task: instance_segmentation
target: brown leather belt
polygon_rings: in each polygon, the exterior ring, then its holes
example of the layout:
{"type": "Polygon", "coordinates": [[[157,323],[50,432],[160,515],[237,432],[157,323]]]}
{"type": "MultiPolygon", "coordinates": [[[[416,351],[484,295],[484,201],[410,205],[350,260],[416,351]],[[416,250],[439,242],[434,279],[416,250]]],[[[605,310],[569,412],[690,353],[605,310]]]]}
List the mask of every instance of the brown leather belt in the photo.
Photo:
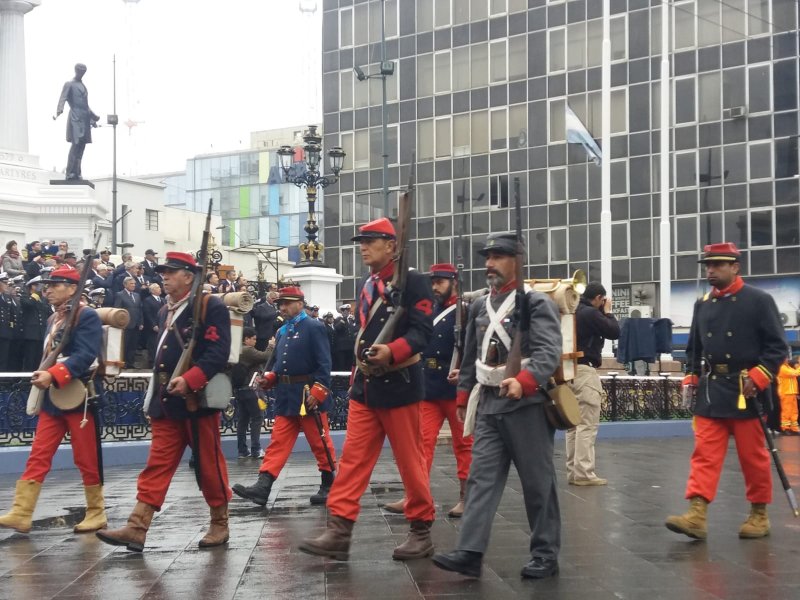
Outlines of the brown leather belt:
{"type": "Polygon", "coordinates": [[[278,375],[278,383],[286,385],[287,384],[291,384],[308,383],[314,380],[311,375],[278,375]]]}
{"type": "Polygon", "coordinates": [[[400,370],[408,367],[421,361],[421,354],[417,353],[401,363],[388,365],[373,365],[359,360],[357,363],[358,369],[366,376],[380,376],[386,373],[400,370]]]}

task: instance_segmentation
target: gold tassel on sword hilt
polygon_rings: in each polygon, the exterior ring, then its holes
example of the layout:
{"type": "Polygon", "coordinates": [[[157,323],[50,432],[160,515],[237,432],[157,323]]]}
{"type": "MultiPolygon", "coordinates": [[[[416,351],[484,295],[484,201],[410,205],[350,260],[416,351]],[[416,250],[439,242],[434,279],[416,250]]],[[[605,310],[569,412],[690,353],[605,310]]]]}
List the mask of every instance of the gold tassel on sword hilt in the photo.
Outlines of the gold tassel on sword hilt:
{"type": "Polygon", "coordinates": [[[746,399],[744,395],[744,381],[748,376],[748,372],[745,370],[741,370],[739,376],[739,389],[738,404],[737,406],[738,410],[746,410],[747,406],[746,399]]]}

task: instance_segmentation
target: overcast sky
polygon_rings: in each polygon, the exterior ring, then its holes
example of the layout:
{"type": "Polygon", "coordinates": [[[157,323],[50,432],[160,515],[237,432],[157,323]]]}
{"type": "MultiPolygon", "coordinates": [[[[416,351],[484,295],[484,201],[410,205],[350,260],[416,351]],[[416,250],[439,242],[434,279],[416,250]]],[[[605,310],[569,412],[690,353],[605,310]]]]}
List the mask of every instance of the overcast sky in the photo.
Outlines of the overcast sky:
{"type": "MultiPolygon", "coordinates": [[[[322,120],[319,98],[319,65],[322,0],[142,0],[130,4],[120,0],[46,0],[25,17],[29,137],[30,153],[40,155],[42,167],[63,171],[69,146],[65,140],[66,114],[52,121],[63,83],[72,78],[74,64],[81,61],[89,67],[84,79],[89,91],[90,108],[104,120],[112,110],[112,56],[117,56],[118,169],[120,174],[142,174],[185,169],[185,160],[193,155],[248,148],[250,131],[294,126],[322,120]],[[302,14],[298,6],[318,7],[314,15],[302,14]],[[129,130],[125,121],[140,121],[129,130]]],[[[112,128],[93,129],[93,144],[87,147],[83,165],[85,176],[110,175],[112,167],[112,128]]]]}

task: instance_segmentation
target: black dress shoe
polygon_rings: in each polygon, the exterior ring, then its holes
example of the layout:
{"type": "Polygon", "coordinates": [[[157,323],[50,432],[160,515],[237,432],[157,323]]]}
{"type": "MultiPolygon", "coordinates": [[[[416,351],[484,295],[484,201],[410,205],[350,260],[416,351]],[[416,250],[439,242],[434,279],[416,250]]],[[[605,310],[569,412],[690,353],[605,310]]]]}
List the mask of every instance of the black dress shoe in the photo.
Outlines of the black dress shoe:
{"type": "Polygon", "coordinates": [[[478,552],[456,550],[445,554],[437,554],[433,556],[432,561],[438,567],[444,570],[455,572],[468,577],[479,578],[481,574],[482,558],[482,554],[478,552]]]}
{"type": "Polygon", "coordinates": [[[535,557],[521,569],[521,576],[525,578],[540,579],[549,577],[558,573],[559,569],[558,563],[556,559],[551,559],[540,557],[535,557]]]}

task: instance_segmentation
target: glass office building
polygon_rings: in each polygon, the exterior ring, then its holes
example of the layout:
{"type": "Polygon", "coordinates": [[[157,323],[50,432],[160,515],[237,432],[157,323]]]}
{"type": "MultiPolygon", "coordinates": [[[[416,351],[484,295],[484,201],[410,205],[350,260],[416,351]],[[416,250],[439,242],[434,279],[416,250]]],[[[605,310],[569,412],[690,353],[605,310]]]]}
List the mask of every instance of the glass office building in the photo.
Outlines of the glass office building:
{"type": "MultiPolygon", "coordinates": [[[[297,246],[305,236],[303,229],[306,223],[308,206],[304,189],[282,182],[278,157],[275,151],[249,150],[240,152],[198,156],[187,160],[186,172],[166,175],[159,179],[165,186],[165,204],[206,213],[209,199],[214,199],[213,212],[221,216],[226,229],[216,236],[226,245],[235,248],[259,245],[287,248],[289,261],[294,262],[300,258],[297,246]]],[[[318,207],[324,205],[324,199],[320,193],[318,207]]],[[[296,163],[293,168],[304,168],[303,163],[296,163]]]]}
{"type": "MultiPolygon", "coordinates": [[[[601,110],[602,0],[386,0],[387,58],[395,62],[395,74],[388,77],[389,187],[404,186],[413,151],[418,161],[412,263],[424,272],[433,262],[455,261],[456,235],[464,233],[467,286],[484,286],[483,264],[477,254],[488,232],[512,230],[515,180],[519,180],[529,252],[528,277],[567,278],[575,268],[586,269],[591,280],[600,280],[600,171],[580,145],[565,142],[565,110],[568,105],[599,142],[601,110]]],[[[742,248],[745,275],[773,277],[800,274],[800,209],[798,205],[798,11],[795,0],[674,0],[670,5],[672,91],[671,122],[671,228],[673,291],[696,285],[698,254],[705,243],[726,239],[742,248]]],[[[623,292],[658,281],[661,0],[611,0],[611,145],[602,151],[611,168],[612,266],[614,286],[623,292]]],[[[379,70],[381,7],[380,0],[325,0],[323,18],[323,94],[325,146],[341,145],[348,154],[340,184],[328,189],[325,216],[326,262],[345,276],[340,298],[352,299],[362,266],[350,239],[357,225],[381,214],[381,79],[358,80],[352,69],[357,65],[369,74],[379,70]]]]}

